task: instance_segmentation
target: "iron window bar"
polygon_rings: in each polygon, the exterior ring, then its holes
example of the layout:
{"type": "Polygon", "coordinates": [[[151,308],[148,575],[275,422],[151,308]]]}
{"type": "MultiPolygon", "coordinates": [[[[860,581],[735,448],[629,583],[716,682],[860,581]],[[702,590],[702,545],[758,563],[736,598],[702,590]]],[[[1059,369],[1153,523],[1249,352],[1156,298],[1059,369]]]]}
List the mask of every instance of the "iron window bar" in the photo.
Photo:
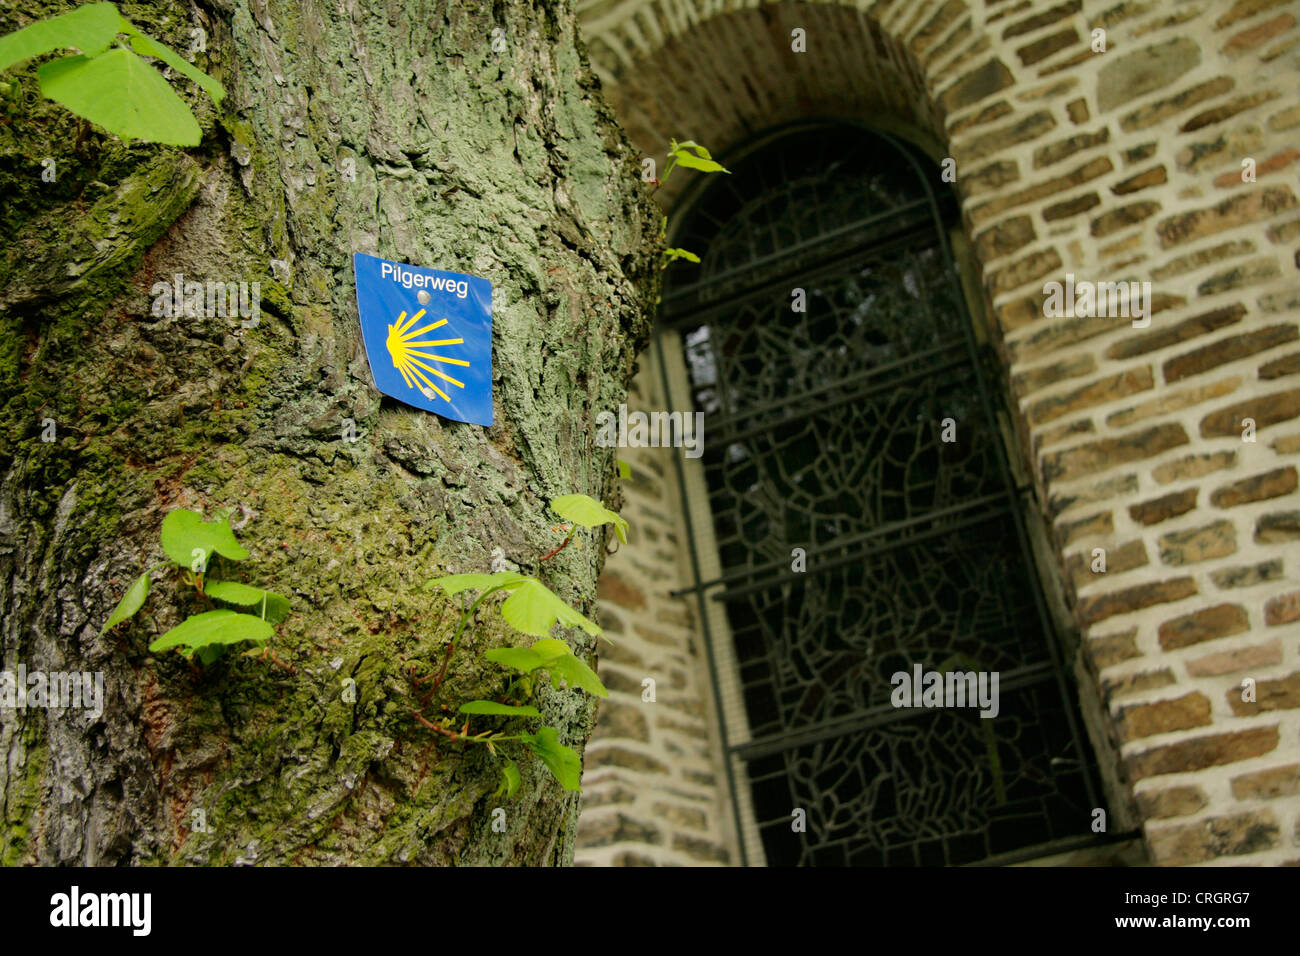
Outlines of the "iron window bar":
{"type": "MultiPolygon", "coordinates": [[[[961,526],[977,523],[995,515],[1009,507],[1005,494],[998,492],[946,508],[933,510],[917,517],[887,524],[856,535],[839,537],[825,547],[805,552],[808,558],[820,558],[849,546],[866,543],[893,533],[945,518],[962,516],[993,506],[988,514],[978,514],[961,523],[961,526]]],[[[699,583],[669,592],[672,598],[710,589],[719,585],[749,579],[766,572],[788,567],[789,559],[784,557],[761,564],[739,569],[699,583]]],[[[954,530],[959,525],[955,522],[924,533],[927,537],[954,530]]],[[[915,534],[885,546],[892,547],[911,543],[919,537],[915,534]]],[[[820,570],[824,565],[819,561],[816,566],[820,570]]],[[[800,575],[814,572],[794,572],[800,575]]]]}
{"type": "Polygon", "coordinates": [[[765,422],[734,432],[729,432],[728,428],[751,419],[768,411],[789,407],[789,401],[776,400],[751,406],[746,411],[723,417],[709,423],[710,433],[715,435],[715,440],[730,443],[767,431],[782,424],[825,411],[850,401],[862,399],[883,391],[969,363],[969,358],[964,352],[964,340],[956,339],[936,347],[881,366],[873,367],[855,375],[839,379],[804,393],[805,397],[848,387],[873,380],[884,374],[924,359],[960,348],[963,352],[923,366],[901,377],[897,377],[809,405],[804,405],[791,414],[770,422],[765,422]]]}
{"type": "MultiPolygon", "coordinates": [[[[999,499],[993,507],[980,510],[965,519],[933,527],[926,530],[890,541],[880,542],[870,549],[862,549],[836,559],[818,563],[816,571],[793,572],[787,569],[782,574],[763,580],[725,590],[711,596],[712,600],[725,603],[734,601],[777,584],[790,583],[836,569],[860,560],[869,555],[878,556],[892,550],[987,522],[991,518],[996,518],[1011,511],[1011,503],[1001,495],[991,496],[999,499]]],[[[900,523],[909,527],[929,522],[931,516],[926,515],[900,523]]],[[[837,546],[822,550],[839,550],[837,546]]]]}
{"type": "Polygon", "coordinates": [[[1130,841],[1140,837],[1143,831],[1138,829],[1120,832],[1093,833],[1072,837],[1065,837],[995,855],[984,859],[959,865],[966,867],[999,867],[1018,864],[1029,860],[1042,858],[1079,850],[1091,849],[1130,841]]]}
{"type": "MultiPolygon", "coordinates": [[[[728,745],[728,751],[748,761],[844,736],[856,732],[924,716],[932,712],[922,708],[895,707],[891,704],[880,704],[810,726],[782,730],[747,742],[728,745]]],[[[1049,680],[1054,676],[1050,659],[1040,662],[1010,671],[999,672],[999,693],[1014,690],[1049,680]]],[[[752,780],[761,781],[763,777],[756,774],[752,780]]]]}
{"type": "MultiPolygon", "coordinates": [[[[907,223],[904,229],[916,224],[928,224],[928,216],[908,220],[917,212],[928,212],[928,199],[920,198],[896,208],[862,218],[805,240],[784,247],[766,255],[753,258],[741,265],[712,276],[708,279],[686,285],[664,297],[665,304],[688,298],[709,287],[761,269],[794,256],[832,246],[839,240],[856,237],[857,233],[870,230],[880,224],[890,225],[902,219],[907,223]]],[[[896,226],[883,234],[881,238],[895,234],[903,230],[896,226]]]]}
{"type": "MultiPolygon", "coordinates": [[[[898,248],[910,246],[917,237],[928,235],[923,228],[928,222],[918,221],[892,232],[883,240],[877,236],[866,237],[857,245],[836,254],[835,258],[823,266],[811,267],[797,263],[783,271],[767,273],[764,279],[735,289],[725,289],[713,299],[686,304],[673,304],[687,302],[687,290],[698,290],[724,282],[727,276],[738,278],[758,271],[751,263],[722,273],[717,277],[695,283],[680,294],[670,295],[661,302],[660,322],[670,327],[677,327],[690,322],[698,321],[747,301],[780,289],[789,290],[792,279],[807,284],[841,271],[879,259],[883,254],[898,248]]],[[[770,258],[780,261],[793,261],[792,257],[782,254],[770,258]]]]}
{"type": "MultiPolygon", "coordinates": [[[[1141,836],[1140,829],[1123,833],[1090,834],[1073,837],[1064,837],[1046,841],[966,863],[946,864],[964,867],[1001,867],[1081,849],[1097,848],[1129,841],[1141,836]]],[[[809,846],[809,852],[823,851],[845,846],[853,841],[855,837],[847,836],[820,842],[809,846]]],[[[788,827],[789,821],[783,817],[759,822],[759,828],[780,826],[788,827]]],[[[907,849],[911,844],[898,844],[885,849],[907,849]]]]}

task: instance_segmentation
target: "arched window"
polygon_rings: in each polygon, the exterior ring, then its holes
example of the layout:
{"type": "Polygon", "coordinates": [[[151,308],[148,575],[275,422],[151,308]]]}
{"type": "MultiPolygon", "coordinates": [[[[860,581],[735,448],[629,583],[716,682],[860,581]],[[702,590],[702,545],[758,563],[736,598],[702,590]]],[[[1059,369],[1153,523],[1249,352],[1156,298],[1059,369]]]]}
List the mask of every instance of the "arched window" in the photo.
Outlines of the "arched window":
{"type": "Polygon", "coordinates": [[[1093,809],[1104,807],[1029,549],[993,406],[989,366],[966,306],[946,235],[958,208],[935,163],[892,137],[853,126],[824,125],[784,131],[730,162],[731,175],[702,176],[671,243],[701,255],[700,265],[676,263],[668,271],[660,309],[661,342],[681,349],[689,397],[669,387],[671,406],[705,412],[703,471],[708,510],[689,500],[698,597],[705,621],[726,622],[707,635],[725,724],[723,744],[747,856],[775,864],[943,865],[1025,856],[1090,840],[1093,809]],[[983,675],[988,695],[997,674],[996,716],[981,717],[981,706],[952,706],[968,681],[944,678],[945,707],[923,706],[926,673],[983,675]],[[901,673],[913,680],[919,667],[918,706],[897,707],[901,673]]]}

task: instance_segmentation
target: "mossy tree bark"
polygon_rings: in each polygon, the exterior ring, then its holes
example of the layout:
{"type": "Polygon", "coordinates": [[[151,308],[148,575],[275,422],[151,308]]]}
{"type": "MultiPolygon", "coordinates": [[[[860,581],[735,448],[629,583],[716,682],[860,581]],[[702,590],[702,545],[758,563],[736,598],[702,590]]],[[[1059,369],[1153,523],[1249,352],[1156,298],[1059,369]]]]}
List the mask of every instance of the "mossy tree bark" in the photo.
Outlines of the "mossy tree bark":
{"type": "MultiPolygon", "coordinates": [[[[562,864],[570,861],[577,804],[534,759],[523,761],[524,789],[512,802],[492,797],[499,769],[484,749],[438,739],[413,719],[409,667],[426,674],[440,660],[459,608],[420,589],[436,574],[488,570],[493,547],[590,615],[604,544],[598,537],[537,563],[559,540],[546,502],[571,491],[611,501],[617,493],[611,453],[594,447],[593,415],[622,401],[655,292],[654,217],[638,181],[638,162],[598,94],[567,3],[209,1],[119,5],[142,30],[183,51],[201,27],[207,48],[194,59],[228,88],[220,115],[191,83],[172,80],[204,124],[204,145],[189,151],[118,142],[37,97],[32,65],[5,75],[17,85],[0,136],[0,185],[7,245],[0,268],[0,358],[5,426],[0,437],[0,593],[3,669],[103,672],[104,714],[36,709],[0,711],[0,860],[7,864],[476,863],[562,864]],[[379,398],[370,378],[355,312],[353,250],[484,276],[494,283],[494,426],[461,425],[379,398]],[[146,646],[204,601],[172,579],[158,584],[138,617],[101,637],[107,615],[136,574],[161,558],[157,534],[165,513],[231,507],[250,560],[224,570],[290,596],[294,609],[271,644],[283,665],[232,653],[204,670],[146,646]],[[254,329],[235,318],[153,316],[151,286],[180,272],[190,281],[261,282],[263,315],[254,329]],[[506,808],[506,832],[492,830],[494,806],[506,808]],[[41,180],[45,157],[55,160],[56,182],[41,180]]],[[[526,638],[484,621],[453,661],[445,703],[501,693],[505,673],[480,661],[484,648],[526,638]]],[[[582,693],[541,689],[540,708],[578,750],[593,725],[594,701],[582,693]]],[[[75,6],[21,1],[0,15],[0,33],[75,6]]],[[[575,630],[566,636],[590,661],[592,641],[575,630]]]]}

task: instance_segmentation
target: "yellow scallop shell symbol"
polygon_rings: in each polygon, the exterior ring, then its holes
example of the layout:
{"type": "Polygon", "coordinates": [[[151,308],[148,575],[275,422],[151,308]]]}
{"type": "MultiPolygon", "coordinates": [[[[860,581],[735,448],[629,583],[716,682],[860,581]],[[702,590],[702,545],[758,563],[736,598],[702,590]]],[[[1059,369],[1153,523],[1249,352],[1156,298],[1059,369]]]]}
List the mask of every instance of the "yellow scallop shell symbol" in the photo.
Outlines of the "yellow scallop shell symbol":
{"type": "Polygon", "coordinates": [[[449,403],[450,397],[427,376],[431,375],[463,389],[465,384],[426,363],[436,362],[469,367],[469,361],[433,354],[422,349],[465,343],[463,338],[454,338],[419,341],[419,337],[446,324],[448,320],[443,319],[412,331],[413,326],[427,313],[422,309],[408,319],[405,311],[401,312],[395,323],[389,325],[386,346],[396,370],[400,372],[408,387],[418,390],[432,401],[436,394],[449,403]]]}

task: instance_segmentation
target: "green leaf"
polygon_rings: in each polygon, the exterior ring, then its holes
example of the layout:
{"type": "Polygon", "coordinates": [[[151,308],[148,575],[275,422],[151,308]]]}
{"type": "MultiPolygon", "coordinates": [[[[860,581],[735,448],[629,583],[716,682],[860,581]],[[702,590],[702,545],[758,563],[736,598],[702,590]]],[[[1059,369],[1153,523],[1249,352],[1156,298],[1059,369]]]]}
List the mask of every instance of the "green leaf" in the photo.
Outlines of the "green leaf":
{"type": "Polygon", "coordinates": [[[688,141],[681,143],[671,143],[669,153],[682,166],[699,170],[703,172],[719,172],[730,173],[727,169],[712,159],[710,152],[704,147],[692,141],[688,141]]]}
{"type": "Polygon", "coordinates": [[[580,688],[598,697],[609,697],[608,692],[596,675],[585,663],[570,652],[565,656],[554,658],[546,663],[545,668],[550,672],[553,686],[558,687],[558,682],[561,678],[572,688],[580,688]]]}
{"type": "Polygon", "coordinates": [[[149,592],[151,580],[148,570],[138,577],[115,608],[101,631],[101,635],[117,624],[129,618],[139,611],[149,592]]]}
{"type": "Polygon", "coordinates": [[[626,531],[629,523],[617,513],[606,508],[598,502],[586,495],[573,494],[556,497],[550,504],[551,509],[563,518],[588,528],[592,528],[613,522],[618,538],[622,543],[626,543],[626,531]]]}
{"type": "Polygon", "coordinates": [[[201,648],[214,644],[228,645],[248,641],[265,641],[274,636],[274,631],[270,624],[258,617],[223,609],[205,612],[190,617],[167,632],[149,646],[151,653],[177,647],[201,648]]]}
{"type": "Polygon", "coordinates": [[[484,657],[488,660],[519,671],[528,674],[546,665],[549,659],[534,651],[529,648],[494,648],[485,652],[484,657]]]}
{"type": "Polygon", "coordinates": [[[226,653],[226,646],[219,644],[212,644],[195,649],[191,649],[189,653],[184,655],[188,658],[196,654],[203,665],[210,665],[226,653]]]}
{"type": "Polygon", "coordinates": [[[699,158],[689,153],[682,152],[675,155],[679,165],[684,167],[696,169],[703,172],[719,172],[730,173],[725,167],[713,160],[699,158]]]}
{"type": "Polygon", "coordinates": [[[437,586],[450,596],[472,589],[483,591],[495,588],[511,589],[516,588],[529,578],[516,572],[498,572],[489,574],[484,573],[449,575],[429,580],[425,585],[426,590],[437,586]]]}
{"type": "Polygon", "coordinates": [[[531,646],[531,650],[548,660],[572,654],[572,651],[568,644],[561,640],[546,638],[534,642],[531,646]]]}
{"type": "Polygon", "coordinates": [[[565,790],[580,791],[581,759],[576,752],[559,742],[558,733],[554,728],[548,726],[540,729],[537,734],[523,734],[520,739],[540,758],[555,778],[565,790]]]}
{"type": "Polygon", "coordinates": [[[568,606],[538,580],[515,572],[499,572],[492,574],[468,574],[444,576],[427,582],[426,587],[441,587],[449,596],[471,589],[484,590],[499,588],[513,592],[501,607],[501,614],[506,621],[517,629],[537,637],[546,637],[557,620],[565,626],[579,626],[591,634],[600,636],[604,633],[596,624],[568,606]]]}
{"type": "Polygon", "coordinates": [[[56,50],[75,47],[87,58],[95,57],[107,50],[119,32],[125,32],[131,27],[112,3],[94,3],[82,6],[68,13],[37,22],[6,36],[0,38],[0,70],[5,70],[14,64],[56,50]]]}
{"type": "Polygon", "coordinates": [[[42,94],[78,115],[125,139],[137,139],[178,146],[197,146],[201,138],[201,130],[190,110],[160,74],[129,50],[117,48],[94,57],[70,56],[43,65],[37,70],[42,94]]]}
{"type": "Polygon", "coordinates": [[[187,568],[191,567],[194,549],[200,549],[208,556],[215,552],[233,560],[242,560],[249,557],[249,553],[236,540],[228,522],[224,520],[204,522],[200,513],[178,508],[169,513],[163,521],[160,538],[163,550],[174,563],[187,568]]]}
{"type": "Polygon", "coordinates": [[[685,259],[690,262],[697,263],[701,262],[699,256],[685,249],[675,248],[665,248],[663,253],[670,262],[679,259],[685,259]]]}
{"type": "Polygon", "coordinates": [[[547,638],[536,642],[529,648],[500,648],[486,651],[485,658],[528,674],[541,669],[547,670],[551,675],[552,685],[558,688],[560,680],[564,680],[570,688],[580,688],[596,696],[609,697],[608,692],[592,669],[573,654],[569,646],[562,641],[547,638]]]}
{"type": "Polygon", "coordinates": [[[540,712],[534,707],[530,705],[514,706],[487,700],[475,700],[463,704],[458,708],[459,712],[464,714],[495,715],[540,716],[540,712]]]}
{"type": "Polygon", "coordinates": [[[526,577],[501,606],[502,617],[512,626],[524,633],[539,637],[547,637],[557,621],[565,627],[577,626],[593,636],[599,636],[604,633],[600,627],[570,607],[538,580],[526,577]]]}
{"type": "Polygon", "coordinates": [[[625,480],[631,480],[631,472],[630,465],[625,461],[621,459],[616,459],[616,462],[619,478],[625,480]]]}
{"type": "Polygon", "coordinates": [[[512,797],[521,787],[521,776],[514,761],[506,758],[502,770],[502,783],[494,795],[498,795],[504,792],[507,799],[512,797]]]}
{"type": "Polygon", "coordinates": [[[278,624],[287,617],[291,609],[288,599],[279,594],[233,581],[205,581],[203,589],[205,594],[217,600],[253,608],[256,614],[273,624],[278,624]]]}
{"type": "Polygon", "coordinates": [[[130,42],[133,49],[138,53],[160,59],[169,66],[177,70],[193,81],[204,90],[218,107],[226,92],[219,82],[194,66],[163,44],[146,36],[127,21],[125,30],[131,37],[130,42]]]}

